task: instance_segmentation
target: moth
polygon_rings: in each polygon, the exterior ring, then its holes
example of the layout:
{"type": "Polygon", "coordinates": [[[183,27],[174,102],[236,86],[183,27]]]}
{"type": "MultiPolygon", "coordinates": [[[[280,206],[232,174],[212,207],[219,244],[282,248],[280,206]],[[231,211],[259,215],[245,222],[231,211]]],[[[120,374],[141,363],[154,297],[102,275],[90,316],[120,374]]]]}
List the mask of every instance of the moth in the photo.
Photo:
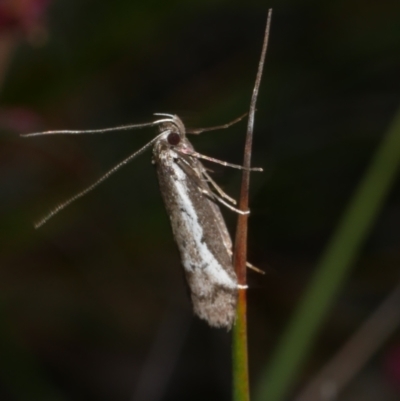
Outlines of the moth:
{"type": "MultiPolygon", "coordinates": [[[[35,225],[36,228],[40,227],[61,210],[93,189],[121,167],[153,145],[153,156],[152,161],[156,168],[161,193],[170,221],[175,241],[178,247],[195,314],[208,322],[210,326],[231,328],[235,318],[238,284],[232,261],[232,241],[217,202],[221,203],[238,213],[247,215],[248,211],[240,211],[233,206],[236,202],[221,190],[199,160],[204,159],[232,167],[242,169],[243,167],[198,154],[187,138],[185,126],[178,116],[169,114],[157,114],[164,117],[153,122],[99,130],[74,131],[66,130],[26,134],[25,137],[56,134],[74,134],[103,132],[159,125],[159,133],[155,138],[110,170],[89,187],[56,207],[35,225]]],[[[227,127],[240,120],[243,116],[227,124],[213,128],[195,130],[191,132],[197,134],[204,131],[227,127]]],[[[251,170],[262,171],[258,167],[251,170]]]]}
{"type": "Polygon", "coordinates": [[[194,313],[212,326],[231,328],[235,318],[238,284],[232,261],[232,242],[224,220],[216,201],[223,201],[222,197],[223,193],[211,178],[199,160],[199,155],[186,137],[183,122],[176,116],[171,116],[171,120],[159,126],[162,132],[153,149],[153,161],[156,166],[161,193],[170,219],[175,240],[178,246],[187,282],[189,286],[194,313]],[[217,196],[211,189],[209,183],[221,194],[217,196]]]}
{"type": "MultiPolygon", "coordinates": [[[[231,198],[217,185],[201,162],[201,159],[235,168],[247,169],[241,166],[218,160],[198,153],[187,138],[186,133],[198,134],[205,131],[226,128],[240,120],[243,116],[225,125],[187,132],[183,123],[178,116],[170,114],[155,114],[161,117],[153,122],[95,130],[76,131],[74,130],[50,131],[21,135],[27,137],[57,134],[79,134],[98,133],[156,126],[160,129],[158,135],[140,149],[119,163],[86,189],[57,206],[35,225],[36,228],[40,227],[61,210],[93,189],[115,172],[152,146],[153,150],[152,161],[156,168],[161,193],[170,221],[175,241],[178,247],[189,289],[194,312],[198,317],[207,321],[210,326],[230,329],[235,320],[238,289],[244,287],[239,285],[232,261],[232,241],[217,202],[220,203],[240,214],[250,213],[235,208],[236,201],[231,198]]],[[[254,118],[255,102],[251,103],[249,118],[254,118]]],[[[268,21],[264,44],[265,49],[269,25],[268,21]]],[[[259,168],[248,168],[253,171],[263,171],[259,168]]],[[[260,79],[257,79],[255,88],[258,89],[260,79]]],[[[266,54],[263,50],[261,62],[266,54]]],[[[257,78],[261,78],[260,67],[257,78]]]]}

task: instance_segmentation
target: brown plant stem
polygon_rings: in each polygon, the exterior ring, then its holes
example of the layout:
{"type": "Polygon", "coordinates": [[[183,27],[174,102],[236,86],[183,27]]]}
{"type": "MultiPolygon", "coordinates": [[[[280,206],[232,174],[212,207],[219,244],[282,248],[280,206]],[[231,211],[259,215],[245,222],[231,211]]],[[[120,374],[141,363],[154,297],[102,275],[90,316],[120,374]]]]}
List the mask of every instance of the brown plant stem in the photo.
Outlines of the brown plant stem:
{"type": "MultiPolygon", "coordinates": [[[[237,401],[250,401],[249,384],[248,361],[247,338],[247,309],[246,286],[247,237],[248,215],[239,215],[238,218],[233,259],[239,285],[238,296],[237,315],[233,333],[233,398],[237,401]]],[[[251,156],[255,111],[257,98],[260,85],[268,41],[272,10],[270,9],[268,14],[264,40],[255,83],[251,100],[247,128],[243,166],[248,169],[243,171],[239,204],[239,208],[244,211],[248,210],[250,176],[251,156]]]]}

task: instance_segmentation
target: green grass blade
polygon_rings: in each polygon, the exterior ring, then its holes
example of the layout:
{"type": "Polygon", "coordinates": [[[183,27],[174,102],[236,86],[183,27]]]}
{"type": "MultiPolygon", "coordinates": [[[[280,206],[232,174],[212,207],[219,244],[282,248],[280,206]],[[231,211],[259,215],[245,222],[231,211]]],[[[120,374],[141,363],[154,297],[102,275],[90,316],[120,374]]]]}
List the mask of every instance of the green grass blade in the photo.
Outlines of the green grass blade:
{"type": "Polygon", "coordinates": [[[233,401],[250,401],[249,384],[248,361],[247,338],[247,324],[246,311],[247,307],[246,294],[243,290],[239,292],[237,318],[233,330],[233,401]]]}
{"type": "Polygon", "coordinates": [[[328,312],[340,287],[347,275],[381,208],[396,177],[400,160],[400,112],[399,110],[388,132],[382,141],[343,216],[317,267],[316,272],[276,351],[269,366],[261,379],[256,396],[257,401],[281,401],[291,388],[291,383],[295,380],[301,364],[306,357],[310,349],[325,316],[328,312]]]}

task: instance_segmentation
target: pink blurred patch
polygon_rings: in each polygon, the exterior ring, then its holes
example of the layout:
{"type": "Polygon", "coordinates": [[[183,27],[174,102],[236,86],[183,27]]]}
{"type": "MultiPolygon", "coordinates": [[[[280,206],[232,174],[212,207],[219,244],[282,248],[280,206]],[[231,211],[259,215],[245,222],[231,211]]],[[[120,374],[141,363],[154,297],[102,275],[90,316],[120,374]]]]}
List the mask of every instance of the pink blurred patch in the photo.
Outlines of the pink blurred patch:
{"type": "Polygon", "coordinates": [[[392,383],[395,388],[400,394],[400,343],[390,348],[388,352],[386,353],[384,361],[384,370],[388,379],[392,383]]]}
{"type": "Polygon", "coordinates": [[[43,24],[45,17],[45,13],[49,5],[51,0],[0,0],[0,33],[15,31],[21,31],[28,34],[33,30],[37,29],[37,27],[43,24]]]}
{"type": "Polygon", "coordinates": [[[28,109],[22,108],[10,108],[6,109],[2,108],[0,111],[0,129],[18,133],[26,133],[39,130],[43,126],[41,118],[37,114],[32,111],[28,109]]]}

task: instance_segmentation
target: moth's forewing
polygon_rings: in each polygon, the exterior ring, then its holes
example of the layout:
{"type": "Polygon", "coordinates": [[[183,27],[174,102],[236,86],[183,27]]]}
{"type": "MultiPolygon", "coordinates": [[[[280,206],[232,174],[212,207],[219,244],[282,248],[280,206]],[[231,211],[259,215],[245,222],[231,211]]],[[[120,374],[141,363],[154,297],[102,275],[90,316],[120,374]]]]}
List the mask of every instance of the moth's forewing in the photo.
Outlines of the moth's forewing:
{"type": "MultiPolygon", "coordinates": [[[[185,158],[183,167],[181,157],[167,141],[167,137],[162,137],[156,143],[153,150],[153,158],[157,171],[161,193],[170,219],[175,240],[178,246],[187,281],[190,289],[194,312],[212,326],[230,328],[235,320],[237,293],[237,278],[232,265],[231,249],[231,242],[228,231],[218,206],[203,193],[202,189],[210,190],[207,183],[201,175],[204,168],[196,157],[185,158]]],[[[184,135],[176,148],[184,146],[192,150],[192,146],[184,135]]]]}

